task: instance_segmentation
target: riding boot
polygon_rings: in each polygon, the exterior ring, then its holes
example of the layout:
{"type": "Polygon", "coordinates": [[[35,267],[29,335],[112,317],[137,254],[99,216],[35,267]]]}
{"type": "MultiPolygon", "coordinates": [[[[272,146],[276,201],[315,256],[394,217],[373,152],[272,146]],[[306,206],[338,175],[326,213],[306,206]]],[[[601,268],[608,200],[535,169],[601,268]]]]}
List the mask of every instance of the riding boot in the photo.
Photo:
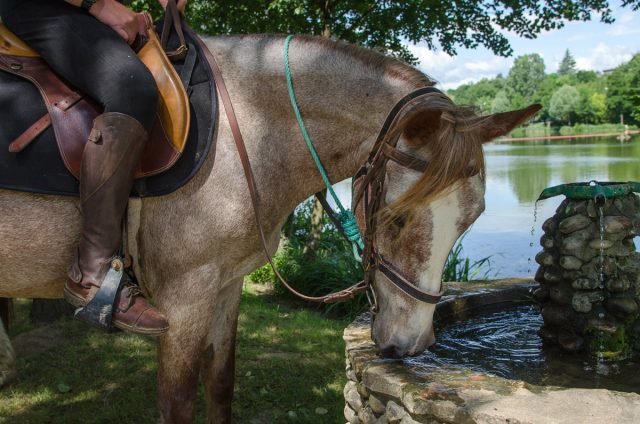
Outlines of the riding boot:
{"type": "MultiPolygon", "coordinates": [[[[66,300],[76,307],[83,307],[95,296],[109,270],[114,267],[121,271],[122,263],[118,254],[121,246],[123,218],[133,183],[134,172],[147,139],[147,130],[134,118],[123,113],[108,112],[97,117],[82,157],[80,180],[80,192],[82,211],[82,238],[69,270],[64,292],[66,300]]],[[[111,324],[123,330],[148,335],[160,335],[168,329],[167,320],[155,307],[151,306],[125,272],[115,299],[111,324]]]]}

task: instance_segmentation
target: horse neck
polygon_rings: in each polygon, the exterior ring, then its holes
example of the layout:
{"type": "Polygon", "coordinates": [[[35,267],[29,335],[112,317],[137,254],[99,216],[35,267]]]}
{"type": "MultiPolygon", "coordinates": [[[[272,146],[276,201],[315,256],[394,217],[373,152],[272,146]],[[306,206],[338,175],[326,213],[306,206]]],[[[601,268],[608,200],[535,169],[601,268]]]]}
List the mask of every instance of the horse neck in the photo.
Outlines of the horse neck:
{"type": "MultiPolygon", "coordinates": [[[[312,39],[306,38],[298,43],[294,38],[289,53],[291,71],[296,98],[307,130],[332,183],[351,177],[366,160],[385,117],[396,101],[416,87],[409,82],[390,76],[358,59],[331,50],[331,44],[322,41],[315,46],[312,39]]],[[[289,97],[285,75],[283,57],[284,37],[249,36],[245,37],[219,37],[208,40],[208,44],[218,59],[231,95],[253,164],[254,173],[260,186],[268,185],[279,188],[275,197],[290,210],[311,194],[323,189],[323,182],[301,134],[289,97]]]]}

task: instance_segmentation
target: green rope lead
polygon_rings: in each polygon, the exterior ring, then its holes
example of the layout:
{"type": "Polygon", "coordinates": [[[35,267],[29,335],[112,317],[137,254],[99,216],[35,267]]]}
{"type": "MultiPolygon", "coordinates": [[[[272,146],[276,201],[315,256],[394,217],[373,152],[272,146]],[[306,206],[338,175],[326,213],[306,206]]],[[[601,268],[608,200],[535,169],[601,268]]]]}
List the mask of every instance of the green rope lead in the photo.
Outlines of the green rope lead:
{"type": "Polygon", "coordinates": [[[305,126],[295,97],[289,60],[289,45],[294,36],[290,34],[286,39],[284,47],[284,58],[285,72],[290,99],[295,114],[304,139],[311,154],[314,160],[328,191],[339,209],[338,218],[347,237],[353,244],[354,254],[358,259],[356,245],[362,250],[364,246],[361,235],[356,223],[355,217],[352,211],[344,208],[335,192],[311,140],[305,126]]]}

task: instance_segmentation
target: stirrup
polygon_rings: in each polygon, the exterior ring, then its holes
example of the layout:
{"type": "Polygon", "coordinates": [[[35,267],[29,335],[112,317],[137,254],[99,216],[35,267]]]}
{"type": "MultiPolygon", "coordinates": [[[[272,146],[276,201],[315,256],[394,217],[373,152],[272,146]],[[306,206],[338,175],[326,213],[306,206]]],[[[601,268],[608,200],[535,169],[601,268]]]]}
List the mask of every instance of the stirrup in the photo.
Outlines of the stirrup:
{"type": "Polygon", "coordinates": [[[94,297],[83,307],[77,308],[73,316],[91,325],[107,331],[114,331],[115,329],[112,325],[113,308],[120,284],[121,286],[124,270],[124,264],[120,258],[116,258],[111,262],[111,266],[94,297]]]}

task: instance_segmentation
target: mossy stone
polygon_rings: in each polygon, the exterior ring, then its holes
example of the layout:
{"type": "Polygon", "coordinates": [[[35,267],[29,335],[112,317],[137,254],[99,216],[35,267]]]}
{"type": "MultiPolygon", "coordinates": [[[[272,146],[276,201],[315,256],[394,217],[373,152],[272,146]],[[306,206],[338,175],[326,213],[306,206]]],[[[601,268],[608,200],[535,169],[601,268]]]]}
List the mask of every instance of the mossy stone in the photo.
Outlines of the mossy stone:
{"type": "Polygon", "coordinates": [[[625,327],[621,326],[614,333],[598,332],[592,333],[589,343],[589,350],[594,355],[601,355],[606,359],[612,359],[624,356],[629,353],[632,347],[630,338],[625,327]]]}

